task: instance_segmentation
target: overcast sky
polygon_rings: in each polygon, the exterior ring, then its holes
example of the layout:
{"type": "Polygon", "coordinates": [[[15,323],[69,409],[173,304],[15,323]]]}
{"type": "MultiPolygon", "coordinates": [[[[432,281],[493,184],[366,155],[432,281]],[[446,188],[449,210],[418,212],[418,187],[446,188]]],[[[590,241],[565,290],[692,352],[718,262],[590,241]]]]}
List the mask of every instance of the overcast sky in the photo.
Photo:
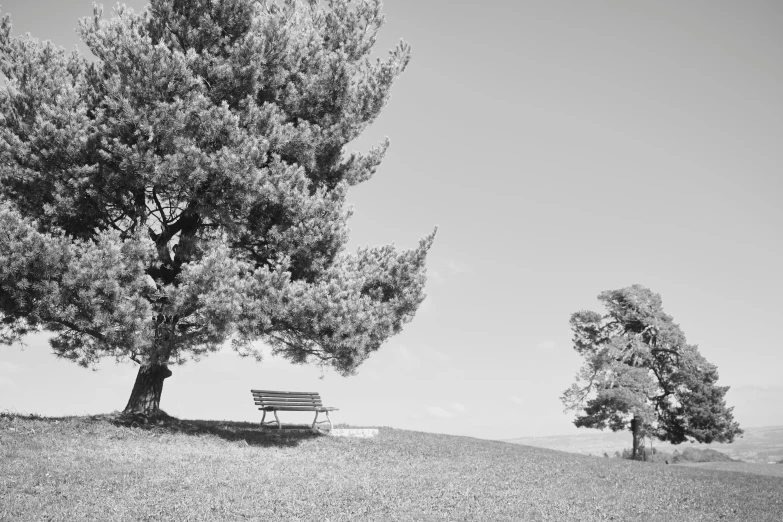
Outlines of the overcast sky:
{"type": "MultiPolygon", "coordinates": [[[[596,298],[600,292],[639,283],[662,295],[664,307],[707,359],[717,365],[737,420],[744,426],[783,425],[780,328],[783,305],[783,210],[780,201],[783,190],[783,4],[775,2],[573,2],[385,0],[386,21],[376,51],[383,54],[402,37],[414,47],[411,65],[395,86],[385,112],[353,147],[363,151],[389,135],[392,146],[376,177],[349,193],[354,210],[351,247],[389,243],[408,249],[436,225],[441,227],[429,260],[428,298],[413,321],[349,378],[268,358],[261,364],[237,358],[230,350],[178,368],[165,383],[160,407],[180,418],[259,420],[249,388],[320,391],[327,406],[339,407],[335,421],[492,438],[507,438],[577,432],[558,400],[581,364],[570,343],[569,316],[582,308],[603,312],[596,298]]],[[[54,358],[43,336],[28,338],[27,347],[0,347],[0,409],[52,415],[103,413],[124,408],[136,374],[136,366],[105,361],[93,372],[54,358]]],[[[27,33],[87,52],[74,31],[77,19],[92,14],[91,0],[4,0],[1,11],[11,13],[15,34],[27,33]]],[[[282,412],[284,422],[310,419],[282,412]]],[[[138,11],[147,2],[132,0],[127,4],[138,11]]]]}

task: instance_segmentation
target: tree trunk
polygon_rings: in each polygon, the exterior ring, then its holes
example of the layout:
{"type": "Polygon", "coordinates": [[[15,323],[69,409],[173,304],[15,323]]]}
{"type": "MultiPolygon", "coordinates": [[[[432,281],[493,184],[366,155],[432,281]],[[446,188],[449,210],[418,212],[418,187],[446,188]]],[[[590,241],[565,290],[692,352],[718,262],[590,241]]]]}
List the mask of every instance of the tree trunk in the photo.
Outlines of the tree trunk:
{"type": "Polygon", "coordinates": [[[633,438],[632,449],[632,460],[639,460],[639,434],[640,422],[638,418],[634,416],[631,421],[631,429],[633,438]]]}
{"type": "Polygon", "coordinates": [[[135,413],[143,414],[148,417],[154,416],[160,413],[160,402],[164,380],[173,374],[166,364],[147,363],[140,366],[129,400],[123,412],[124,414],[135,413]]]}

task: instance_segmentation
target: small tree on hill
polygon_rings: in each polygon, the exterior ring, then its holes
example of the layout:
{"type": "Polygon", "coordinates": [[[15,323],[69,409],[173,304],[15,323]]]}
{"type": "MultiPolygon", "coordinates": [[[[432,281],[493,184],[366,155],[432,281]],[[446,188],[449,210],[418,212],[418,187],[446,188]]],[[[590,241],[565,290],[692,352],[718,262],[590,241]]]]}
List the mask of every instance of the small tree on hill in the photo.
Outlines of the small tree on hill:
{"type": "Polygon", "coordinates": [[[0,341],[9,345],[31,331],[49,330],[54,353],[86,366],[105,356],[136,361],[140,369],[125,412],[157,414],[163,383],[171,374],[170,366],[216,351],[229,339],[240,355],[262,357],[251,341],[260,340],[294,363],[317,362],[348,375],[414,316],[424,297],[426,255],[435,234],[423,238],[416,249],[399,253],[391,246],[361,249],[351,256],[343,251],[348,240],[346,194],[349,187],[369,179],[382,161],[388,142],[365,155],[344,153],[344,147],[377,117],[388,99],[390,87],[409,61],[409,47],[402,43],[381,61],[368,58],[383,20],[380,0],[281,1],[239,0],[154,0],[140,15],[120,5],[111,20],[103,20],[100,8],[80,25],[79,33],[97,61],[28,37],[12,38],[8,15],[0,25],[0,67],[7,80],[0,97],[0,341]]]}
{"type": "Polygon", "coordinates": [[[716,442],[731,442],[743,432],[733,418],[732,409],[726,406],[724,396],[729,388],[717,386],[718,372],[699,352],[697,346],[688,344],[682,331],[663,310],[660,296],[638,284],[623,289],[603,292],[597,297],[607,307],[607,314],[603,316],[595,312],[581,311],[572,315],[570,322],[574,335],[574,348],[585,360],[574,385],[563,393],[562,400],[567,410],[577,410],[575,426],[603,429],[608,427],[614,431],[629,429],[633,436],[632,457],[638,458],[642,437],[649,436],[676,444],[689,440],[707,443],[716,442]]]}

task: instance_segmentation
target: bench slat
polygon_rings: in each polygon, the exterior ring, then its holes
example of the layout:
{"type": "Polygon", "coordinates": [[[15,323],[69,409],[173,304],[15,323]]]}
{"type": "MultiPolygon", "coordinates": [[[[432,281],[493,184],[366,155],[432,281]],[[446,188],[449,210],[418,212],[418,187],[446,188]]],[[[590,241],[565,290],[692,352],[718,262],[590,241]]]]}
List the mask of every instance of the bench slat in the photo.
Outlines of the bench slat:
{"type": "Polygon", "coordinates": [[[256,406],[321,406],[325,405],[320,401],[316,402],[303,402],[291,401],[293,402],[285,401],[282,402],[278,401],[252,401],[256,403],[256,406]]]}
{"type": "Polygon", "coordinates": [[[316,400],[321,400],[320,396],[279,396],[257,395],[254,394],[253,396],[255,400],[277,400],[281,401],[292,400],[296,401],[297,400],[309,401],[316,400]]]}
{"type": "Polygon", "coordinates": [[[305,402],[309,403],[321,401],[320,397],[316,398],[304,398],[292,397],[288,398],[272,397],[257,397],[252,398],[257,401],[282,402],[280,403],[291,402],[305,402]]]}
{"type": "Polygon", "coordinates": [[[317,404],[323,402],[319,400],[315,401],[311,400],[281,400],[259,399],[254,399],[255,402],[271,403],[278,404],[294,404],[298,403],[305,404],[317,404]]]}
{"type": "Polygon", "coordinates": [[[289,396],[293,395],[310,396],[316,396],[320,394],[317,392],[284,392],[280,391],[260,390],[251,390],[252,394],[257,394],[277,396],[289,396]]]}
{"type": "Polygon", "coordinates": [[[321,400],[320,396],[289,396],[283,397],[279,396],[254,395],[254,399],[259,400],[263,399],[264,400],[304,400],[308,401],[315,400],[321,400]]]}
{"type": "Polygon", "coordinates": [[[275,397],[279,399],[294,399],[298,398],[309,399],[317,399],[321,397],[319,394],[313,395],[300,394],[296,395],[276,395],[273,393],[254,393],[252,397],[275,397]]]}
{"type": "Polygon", "coordinates": [[[284,401],[288,400],[297,401],[315,401],[322,399],[318,396],[293,396],[283,397],[271,396],[267,396],[253,395],[254,400],[273,400],[284,401]]]}
{"type": "Polygon", "coordinates": [[[310,408],[303,407],[299,406],[266,406],[257,409],[260,411],[319,411],[333,411],[338,408],[325,408],[322,406],[314,406],[310,408]]]}

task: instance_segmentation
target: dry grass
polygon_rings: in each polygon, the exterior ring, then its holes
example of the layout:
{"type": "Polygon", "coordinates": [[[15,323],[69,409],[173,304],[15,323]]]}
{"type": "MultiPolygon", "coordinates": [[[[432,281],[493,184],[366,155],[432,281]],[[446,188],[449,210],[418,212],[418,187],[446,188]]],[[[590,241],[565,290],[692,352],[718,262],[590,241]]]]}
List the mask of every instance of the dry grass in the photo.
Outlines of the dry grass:
{"type": "Polygon", "coordinates": [[[48,520],[270,520],[290,521],[385,520],[589,521],[593,520],[688,521],[780,521],[783,510],[783,478],[581,456],[500,442],[382,428],[375,439],[357,439],[300,435],[264,436],[254,424],[173,420],[161,425],[129,427],[118,424],[111,417],[46,419],[0,415],[0,521],[48,520]]]}

